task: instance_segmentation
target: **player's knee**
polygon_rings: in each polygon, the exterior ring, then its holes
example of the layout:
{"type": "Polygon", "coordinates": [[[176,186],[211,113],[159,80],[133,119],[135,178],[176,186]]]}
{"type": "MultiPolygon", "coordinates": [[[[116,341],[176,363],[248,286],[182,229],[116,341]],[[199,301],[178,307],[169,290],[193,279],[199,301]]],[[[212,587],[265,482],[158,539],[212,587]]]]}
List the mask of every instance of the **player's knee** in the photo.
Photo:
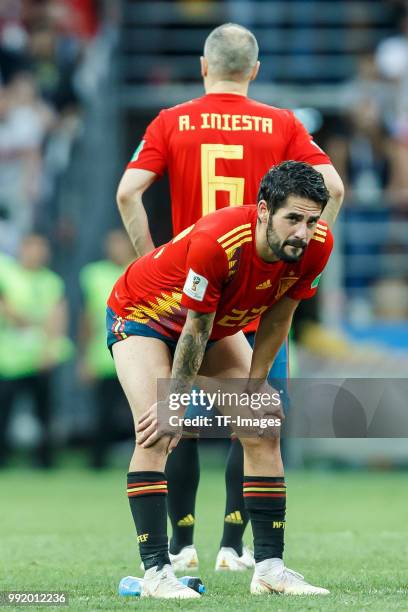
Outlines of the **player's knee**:
{"type": "Polygon", "coordinates": [[[163,436],[153,444],[146,448],[141,447],[136,441],[135,450],[141,451],[145,451],[149,454],[153,456],[159,456],[157,455],[163,456],[167,455],[167,452],[170,440],[170,436],[163,436]]]}
{"type": "Polygon", "coordinates": [[[250,450],[258,447],[258,445],[259,439],[254,437],[255,438],[239,438],[244,450],[250,450]]]}
{"type": "Polygon", "coordinates": [[[170,441],[171,438],[168,436],[162,436],[156,443],[151,446],[152,452],[159,455],[167,455],[168,448],[170,441]]]}
{"type": "Polygon", "coordinates": [[[280,438],[270,438],[254,437],[252,438],[246,438],[240,439],[245,452],[250,454],[253,453],[265,452],[269,454],[280,454],[280,438]]]}

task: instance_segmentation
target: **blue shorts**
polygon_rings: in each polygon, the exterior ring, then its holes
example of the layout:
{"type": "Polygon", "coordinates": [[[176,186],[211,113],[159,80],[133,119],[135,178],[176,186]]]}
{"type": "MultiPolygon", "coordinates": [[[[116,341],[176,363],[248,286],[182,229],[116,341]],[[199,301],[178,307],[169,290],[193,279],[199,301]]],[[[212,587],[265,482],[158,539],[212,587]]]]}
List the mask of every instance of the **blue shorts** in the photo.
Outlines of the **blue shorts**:
{"type": "MultiPolygon", "coordinates": [[[[111,352],[113,344],[127,338],[129,336],[140,336],[156,338],[164,342],[168,347],[173,356],[178,342],[166,336],[144,324],[122,318],[108,307],[106,315],[107,339],[107,346],[111,352]]],[[[276,357],[268,375],[268,381],[273,387],[282,389],[284,391],[283,398],[283,404],[287,408],[287,390],[288,368],[288,341],[286,340],[282,345],[276,357]]],[[[202,413],[206,406],[189,406],[186,412],[186,416],[192,417],[202,413]]],[[[246,335],[249,344],[253,347],[255,337],[255,333],[251,333],[246,335]]],[[[210,348],[217,340],[208,340],[206,350],[210,348]]]]}
{"type": "MultiPolygon", "coordinates": [[[[168,347],[173,356],[177,345],[177,340],[168,337],[153,329],[147,325],[126,319],[124,319],[115,313],[109,306],[106,311],[107,346],[111,353],[112,351],[112,347],[115,343],[125,339],[130,336],[141,336],[155,338],[164,342],[168,347]]],[[[207,343],[206,350],[210,348],[218,340],[209,340],[207,343]]]]}

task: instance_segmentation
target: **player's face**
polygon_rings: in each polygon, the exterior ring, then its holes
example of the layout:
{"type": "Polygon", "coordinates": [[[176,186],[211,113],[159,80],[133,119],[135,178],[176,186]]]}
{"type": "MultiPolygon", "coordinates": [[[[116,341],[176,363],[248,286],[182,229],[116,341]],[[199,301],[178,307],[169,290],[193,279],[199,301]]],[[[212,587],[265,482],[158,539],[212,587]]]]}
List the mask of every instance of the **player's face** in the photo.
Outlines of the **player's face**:
{"type": "Polygon", "coordinates": [[[292,195],[287,198],[285,205],[277,210],[274,214],[269,216],[266,232],[266,239],[269,247],[275,256],[281,260],[288,263],[295,263],[299,261],[303,255],[307,246],[313,235],[316,225],[321,213],[321,209],[320,205],[310,200],[292,195]]]}

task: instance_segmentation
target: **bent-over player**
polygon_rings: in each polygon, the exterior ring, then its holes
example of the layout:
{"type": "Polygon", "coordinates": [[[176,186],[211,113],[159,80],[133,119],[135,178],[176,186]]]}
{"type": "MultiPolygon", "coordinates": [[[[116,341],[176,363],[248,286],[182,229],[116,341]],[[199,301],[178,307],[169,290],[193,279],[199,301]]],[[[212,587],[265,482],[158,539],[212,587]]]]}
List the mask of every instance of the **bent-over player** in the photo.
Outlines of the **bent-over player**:
{"type": "MultiPolygon", "coordinates": [[[[300,300],[313,296],[332,249],[332,235],[326,224],[318,220],[329,198],[322,175],[308,164],[290,161],[271,169],[261,181],[257,205],[225,208],[204,217],[169,242],[134,262],[116,283],[108,301],[108,344],[112,350],[118,376],[131,406],[137,431],[137,442],[128,472],[128,494],[145,571],[143,593],[147,596],[169,598],[197,598],[199,594],[178,582],[169,561],[166,507],[167,484],[164,473],[168,452],[177,445],[178,437],[156,427],[157,378],[171,378],[173,393],[190,391],[197,374],[210,377],[248,379],[248,390],[253,379],[266,380],[271,365],[289,330],[294,312],[300,300]],[[259,315],[261,320],[256,336],[253,353],[241,330],[259,315]]],[[[283,561],[286,491],[279,438],[252,437],[241,439],[244,450],[244,499],[252,525],[256,566],[251,584],[251,593],[282,592],[288,594],[327,594],[327,590],[308,584],[301,575],[286,568],[283,561]]]]}

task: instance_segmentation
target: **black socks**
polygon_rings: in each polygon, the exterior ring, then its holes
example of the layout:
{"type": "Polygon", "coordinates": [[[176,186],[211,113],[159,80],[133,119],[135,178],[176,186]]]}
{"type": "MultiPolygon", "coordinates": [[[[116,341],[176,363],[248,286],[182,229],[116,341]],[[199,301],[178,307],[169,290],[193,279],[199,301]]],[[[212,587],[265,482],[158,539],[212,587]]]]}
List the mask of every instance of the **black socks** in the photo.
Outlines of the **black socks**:
{"type": "Polygon", "coordinates": [[[232,547],[240,557],[242,554],[242,540],[245,529],[249,519],[245,506],[242,489],[243,485],[243,449],[239,439],[233,439],[231,443],[230,449],[227,460],[227,465],[225,474],[226,492],[226,502],[223,533],[220,547],[232,547]]]}
{"type": "Polygon", "coordinates": [[[139,544],[140,554],[146,570],[157,565],[159,570],[166,564],[170,564],[168,553],[167,522],[167,483],[164,473],[151,471],[129,472],[127,478],[127,494],[137,533],[137,539],[139,544]]]}
{"type": "Polygon", "coordinates": [[[283,557],[286,502],[286,487],[284,477],[276,477],[244,476],[243,494],[251,522],[253,532],[255,561],[259,562],[266,559],[283,557]]]}

